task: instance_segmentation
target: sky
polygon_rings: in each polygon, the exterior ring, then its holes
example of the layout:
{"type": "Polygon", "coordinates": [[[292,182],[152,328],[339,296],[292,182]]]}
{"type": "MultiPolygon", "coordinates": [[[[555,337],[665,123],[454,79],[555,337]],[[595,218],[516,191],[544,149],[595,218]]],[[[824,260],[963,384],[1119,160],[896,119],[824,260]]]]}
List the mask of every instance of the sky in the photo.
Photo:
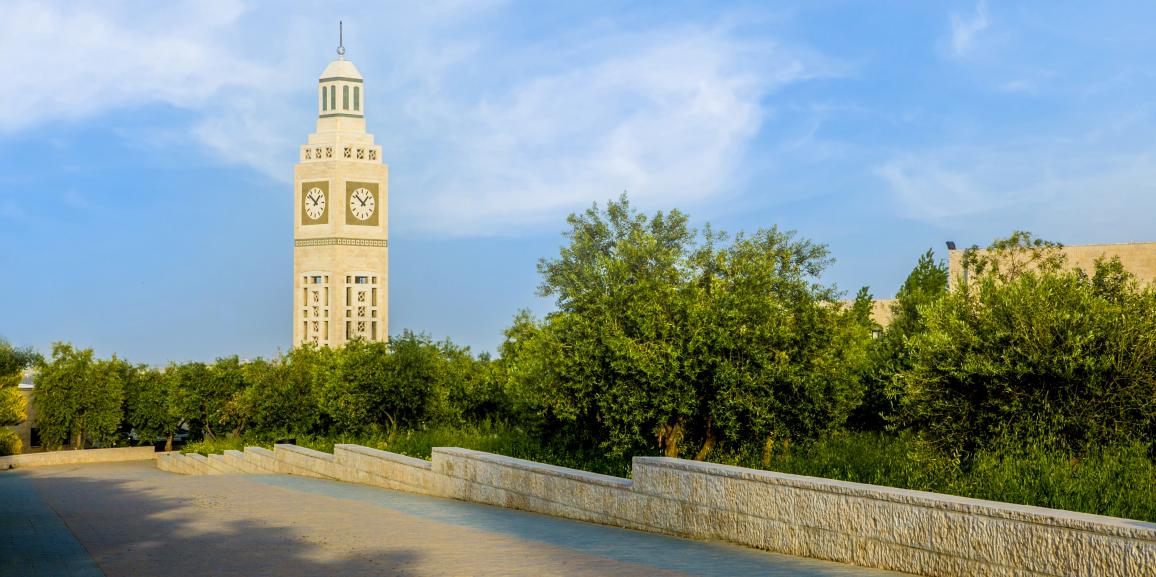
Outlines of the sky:
{"type": "Polygon", "coordinates": [[[150,365],[227,356],[268,357],[291,347],[293,171],[298,149],[316,125],[316,79],[335,55],[338,21],[344,21],[346,55],[364,74],[366,120],[390,168],[390,334],[408,329],[492,353],[518,309],[545,315],[554,303],[537,295],[539,259],[557,257],[569,215],[626,193],[645,212],[678,208],[696,225],[736,232],[776,226],[827,246],[836,260],[822,278],[851,295],[863,285],[877,298],[891,298],[925,250],[944,258],[944,241],[983,246],[1018,229],[1067,244],[1156,241],[1156,36],[1156,4],[1141,1],[1090,3],[1038,1],[561,2],[447,1],[401,2],[111,1],[3,0],[0,4],[0,232],[0,338],[47,352],[57,340],[150,365]]]}

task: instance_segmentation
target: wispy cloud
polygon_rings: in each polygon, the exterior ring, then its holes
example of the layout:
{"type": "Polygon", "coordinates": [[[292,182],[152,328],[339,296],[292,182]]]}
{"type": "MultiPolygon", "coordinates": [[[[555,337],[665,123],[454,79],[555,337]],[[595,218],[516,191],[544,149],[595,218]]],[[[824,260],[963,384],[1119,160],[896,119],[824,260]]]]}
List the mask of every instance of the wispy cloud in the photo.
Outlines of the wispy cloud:
{"type": "MultiPolygon", "coordinates": [[[[393,23],[380,38],[363,38],[352,56],[366,74],[370,119],[393,170],[394,213],[411,216],[395,225],[436,235],[504,234],[551,221],[627,189],[639,203],[662,199],[662,206],[700,201],[726,192],[768,113],[766,98],[781,86],[835,73],[835,66],[805,48],[780,45],[770,38],[745,39],[726,26],[669,24],[645,30],[601,26],[532,46],[507,42],[481,25],[505,9],[499,2],[449,2],[415,8],[405,24],[393,23]]],[[[310,14],[271,18],[237,0],[177,3],[144,18],[130,5],[60,5],[18,0],[0,7],[0,39],[6,53],[34,46],[24,58],[0,57],[0,73],[13,80],[0,86],[0,131],[22,130],[45,122],[89,117],[120,108],[160,103],[194,112],[183,131],[225,161],[251,166],[276,179],[290,179],[295,147],[310,132],[313,110],[300,107],[316,73],[301,62],[320,40],[304,21],[310,14]],[[249,49],[268,35],[309,38],[308,47],[249,49]]]]}
{"type": "Polygon", "coordinates": [[[875,173],[889,189],[893,205],[902,216],[943,227],[997,233],[1026,228],[1041,231],[1058,240],[1070,242],[1074,239],[1086,241],[1152,240],[1151,216],[1156,210],[1156,149],[1098,151],[1087,149],[1085,140],[1063,143],[1034,141],[999,147],[956,147],[912,155],[900,155],[876,167],[875,173]]]}
{"type": "Polygon", "coordinates": [[[989,210],[1001,203],[1000,197],[988,189],[972,174],[962,169],[945,166],[939,158],[924,156],[904,155],[890,160],[876,167],[873,172],[887,184],[894,196],[894,200],[902,215],[914,219],[931,221],[989,210]]]}
{"type": "Polygon", "coordinates": [[[950,42],[952,53],[957,57],[966,57],[972,52],[976,38],[989,27],[990,23],[986,0],[978,0],[973,13],[969,15],[963,16],[956,14],[951,14],[951,37],[950,42]]]}
{"type": "MultiPolygon", "coordinates": [[[[438,166],[406,183],[430,193],[401,207],[420,216],[415,228],[459,234],[500,234],[514,228],[555,221],[566,213],[628,190],[632,198],[644,205],[657,200],[663,206],[692,204],[724,193],[733,182],[752,138],[757,134],[766,115],[764,99],[781,86],[833,72],[819,57],[768,42],[752,43],[731,37],[725,29],[683,28],[634,37],[631,50],[583,63],[565,72],[549,72],[524,77],[497,94],[466,107],[447,102],[439,115],[445,125],[425,125],[422,130],[449,131],[456,136],[442,145],[453,151],[441,156],[454,165],[449,172],[438,166]]],[[[604,42],[619,43],[623,38],[606,38],[604,42]]]]}
{"type": "Polygon", "coordinates": [[[116,108],[142,104],[163,103],[179,107],[198,107],[227,86],[258,84],[267,73],[266,69],[222,48],[222,40],[243,12],[243,4],[233,0],[192,1],[167,3],[164,10],[138,10],[122,4],[58,4],[15,0],[0,5],[0,72],[6,81],[0,84],[0,131],[12,131],[53,120],[81,118],[116,108]]]}

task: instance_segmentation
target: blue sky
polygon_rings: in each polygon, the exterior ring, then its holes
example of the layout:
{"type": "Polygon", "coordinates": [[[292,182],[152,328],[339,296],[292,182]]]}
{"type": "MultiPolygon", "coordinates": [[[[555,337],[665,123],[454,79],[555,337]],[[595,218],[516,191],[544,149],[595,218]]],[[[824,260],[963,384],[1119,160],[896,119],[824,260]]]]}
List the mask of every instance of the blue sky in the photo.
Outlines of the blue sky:
{"type": "Polygon", "coordinates": [[[45,350],[58,339],[152,365],[227,355],[268,356],[291,345],[292,170],[297,148],[315,127],[315,80],[334,54],[337,20],[345,20],[347,55],[366,77],[366,113],[390,169],[390,332],[410,329],[491,351],[518,308],[547,312],[552,304],[536,296],[536,261],[557,255],[566,215],[627,192],[645,211],[681,209],[700,225],[737,231],[777,225],[829,246],[837,261],[825,278],[850,293],[867,284],[877,298],[890,298],[922,252],[948,241],[983,245],[1018,228],[1068,244],[1156,240],[1156,157],[1154,4],[1146,2],[597,2],[250,2],[231,0],[154,2],[3,1],[0,10],[0,206],[1,338],[45,350]]]}

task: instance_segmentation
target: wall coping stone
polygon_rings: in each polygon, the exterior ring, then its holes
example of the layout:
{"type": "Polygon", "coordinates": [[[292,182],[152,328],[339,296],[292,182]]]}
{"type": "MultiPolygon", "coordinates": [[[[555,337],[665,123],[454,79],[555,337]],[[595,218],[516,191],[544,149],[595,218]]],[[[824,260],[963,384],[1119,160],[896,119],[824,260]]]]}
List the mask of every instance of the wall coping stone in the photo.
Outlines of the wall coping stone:
{"type": "Polygon", "coordinates": [[[372,457],[399,464],[426,470],[432,470],[432,462],[422,459],[399,454],[364,446],[352,444],[335,444],[335,455],[337,449],[348,452],[372,457]]]}
{"type": "Polygon", "coordinates": [[[0,469],[27,467],[106,462],[145,460],[156,459],[157,453],[152,445],[142,447],[131,447],[96,449],[50,451],[37,453],[30,453],[0,457],[0,469]]]}
{"type": "Polygon", "coordinates": [[[262,447],[254,446],[249,446],[244,449],[244,453],[252,453],[272,458],[274,455],[273,451],[262,447]]]}
{"type": "Polygon", "coordinates": [[[436,462],[439,455],[451,456],[490,463],[510,468],[569,479],[604,486],[621,489],[630,489],[634,484],[630,479],[583,471],[554,465],[546,464],[473,450],[458,448],[437,447],[432,449],[432,459],[436,462]]]}
{"type": "MultiPolygon", "coordinates": [[[[1049,526],[1058,526],[1077,530],[1156,542],[1156,524],[1141,521],[1026,505],[1015,504],[920,491],[745,468],[734,466],[664,457],[633,457],[633,466],[636,475],[639,466],[670,469],[796,488],[950,511],[1049,526]]],[[[673,497],[647,491],[646,483],[635,485],[635,491],[667,498],[673,497]]]]}
{"type": "Polygon", "coordinates": [[[279,451],[284,451],[331,462],[335,462],[335,455],[295,445],[283,444],[276,444],[274,452],[279,451]]]}

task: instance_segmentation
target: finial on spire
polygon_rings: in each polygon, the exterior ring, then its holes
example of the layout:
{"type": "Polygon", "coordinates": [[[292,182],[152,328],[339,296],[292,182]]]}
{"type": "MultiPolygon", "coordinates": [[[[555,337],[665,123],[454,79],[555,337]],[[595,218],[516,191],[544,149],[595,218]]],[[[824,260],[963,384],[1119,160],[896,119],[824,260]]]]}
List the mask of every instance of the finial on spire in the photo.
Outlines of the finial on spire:
{"type": "Polygon", "coordinates": [[[337,49],[337,53],[340,60],[344,60],[345,49],[343,43],[343,22],[339,20],[339,45],[337,49]]]}

